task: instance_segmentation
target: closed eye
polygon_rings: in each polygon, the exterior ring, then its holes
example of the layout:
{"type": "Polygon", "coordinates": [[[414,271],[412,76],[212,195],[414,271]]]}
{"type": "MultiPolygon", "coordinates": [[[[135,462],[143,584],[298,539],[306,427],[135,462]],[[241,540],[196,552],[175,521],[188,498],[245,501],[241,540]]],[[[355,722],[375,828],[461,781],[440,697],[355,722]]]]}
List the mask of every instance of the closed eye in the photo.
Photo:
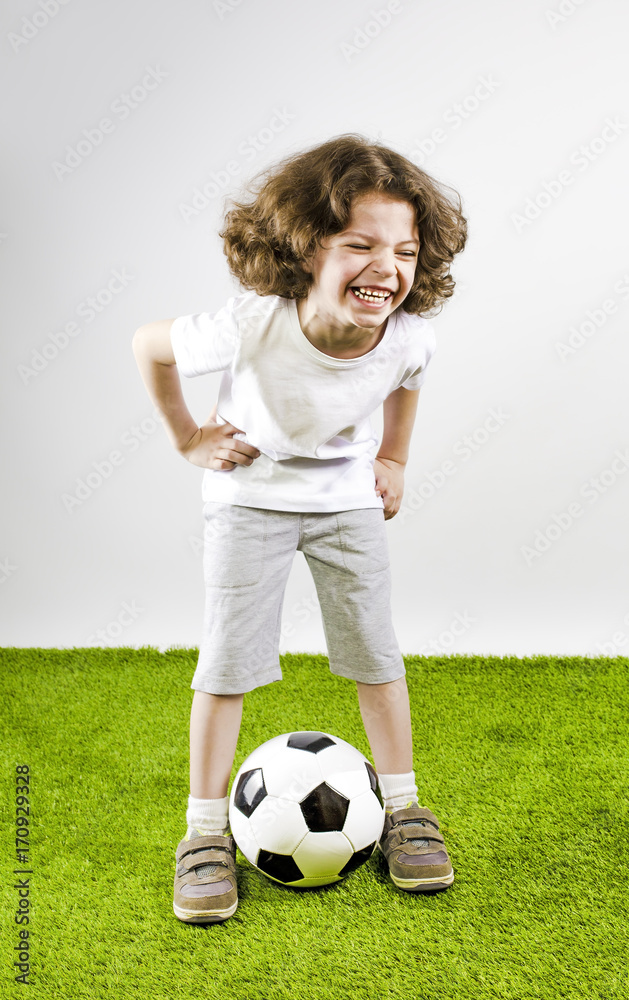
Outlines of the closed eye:
{"type": "MultiPolygon", "coordinates": [[[[366,245],[356,245],[350,244],[348,247],[358,249],[370,249],[370,247],[366,245]]],[[[407,255],[415,258],[416,254],[414,251],[400,251],[399,253],[402,255],[407,255]]]]}

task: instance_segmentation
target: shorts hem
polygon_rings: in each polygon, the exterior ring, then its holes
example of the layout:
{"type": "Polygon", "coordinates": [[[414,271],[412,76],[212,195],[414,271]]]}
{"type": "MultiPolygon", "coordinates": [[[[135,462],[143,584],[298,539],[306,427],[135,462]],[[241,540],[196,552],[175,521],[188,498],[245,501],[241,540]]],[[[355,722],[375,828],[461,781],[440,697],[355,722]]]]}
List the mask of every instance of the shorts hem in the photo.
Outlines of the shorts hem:
{"type": "Polygon", "coordinates": [[[367,684],[379,684],[388,683],[400,679],[406,675],[406,669],[403,663],[400,669],[392,669],[385,672],[381,671],[369,673],[347,670],[341,672],[330,667],[330,671],[333,675],[342,677],[346,679],[356,681],[367,684]]]}
{"type": "Polygon", "coordinates": [[[227,678],[221,678],[214,680],[210,677],[202,676],[198,679],[194,676],[191,685],[191,689],[206,693],[220,695],[243,694],[248,693],[258,688],[283,679],[281,671],[276,669],[266,674],[237,679],[227,678]]]}

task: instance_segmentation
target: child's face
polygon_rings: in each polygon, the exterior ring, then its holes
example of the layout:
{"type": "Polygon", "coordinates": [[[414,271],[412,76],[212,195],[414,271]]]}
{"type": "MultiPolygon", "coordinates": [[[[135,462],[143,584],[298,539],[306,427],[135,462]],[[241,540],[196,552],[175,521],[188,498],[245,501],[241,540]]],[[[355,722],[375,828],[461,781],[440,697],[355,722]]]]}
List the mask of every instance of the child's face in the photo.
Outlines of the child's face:
{"type": "Polygon", "coordinates": [[[319,316],[328,320],[335,326],[378,327],[406,298],[413,284],[419,246],[418,231],[414,208],[409,202],[371,192],[354,199],[349,221],[344,231],[326,239],[310,261],[309,270],[313,273],[314,282],[308,297],[309,305],[314,306],[319,316]],[[389,293],[385,296],[374,295],[370,298],[360,298],[359,288],[389,293]]]}

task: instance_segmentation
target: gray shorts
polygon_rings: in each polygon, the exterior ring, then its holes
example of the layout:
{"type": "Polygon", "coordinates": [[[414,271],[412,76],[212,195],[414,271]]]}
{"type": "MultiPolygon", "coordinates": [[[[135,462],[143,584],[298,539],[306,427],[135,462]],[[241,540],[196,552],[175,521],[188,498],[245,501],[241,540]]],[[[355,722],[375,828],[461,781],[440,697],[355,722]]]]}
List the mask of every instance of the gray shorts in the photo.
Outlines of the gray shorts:
{"type": "Polygon", "coordinates": [[[375,684],[396,680],[405,674],[405,666],[393,628],[391,612],[391,580],[384,514],[380,507],[327,513],[290,512],[211,502],[204,503],[204,572],[206,599],[202,640],[191,688],[215,694],[245,693],[283,677],[278,655],[285,588],[296,551],[303,552],[313,577],[320,605],[331,673],[350,679],[375,684]]]}

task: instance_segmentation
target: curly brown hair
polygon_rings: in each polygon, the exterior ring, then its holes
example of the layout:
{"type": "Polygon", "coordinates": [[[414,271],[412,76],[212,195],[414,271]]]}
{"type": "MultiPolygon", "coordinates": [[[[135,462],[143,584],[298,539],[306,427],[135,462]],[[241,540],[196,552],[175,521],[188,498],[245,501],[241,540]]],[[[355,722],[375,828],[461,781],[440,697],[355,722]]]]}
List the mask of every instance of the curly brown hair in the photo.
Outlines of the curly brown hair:
{"type": "Polygon", "coordinates": [[[420,243],[414,281],[402,305],[406,313],[421,314],[437,309],[453,294],[455,282],[450,273],[450,265],[455,255],[463,250],[467,239],[467,222],[462,214],[460,197],[455,191],[456,203],[447,198],[440,184],[401,154],[381,144],[352,133],[338,136],[312,148],[291,155],[255,176],[246,189],[254,198],[248,202],[231,200],[233,206],[225,214],[224,226],[220,232],[230,271],[244,287],[263,295],[277,295],[290,299],[306,298],[314,279],[302,266],[316,251],[327,237],[340,233],[348,226],[353,198],[373,191],[409,202],[415,210],[420,243]]]}

